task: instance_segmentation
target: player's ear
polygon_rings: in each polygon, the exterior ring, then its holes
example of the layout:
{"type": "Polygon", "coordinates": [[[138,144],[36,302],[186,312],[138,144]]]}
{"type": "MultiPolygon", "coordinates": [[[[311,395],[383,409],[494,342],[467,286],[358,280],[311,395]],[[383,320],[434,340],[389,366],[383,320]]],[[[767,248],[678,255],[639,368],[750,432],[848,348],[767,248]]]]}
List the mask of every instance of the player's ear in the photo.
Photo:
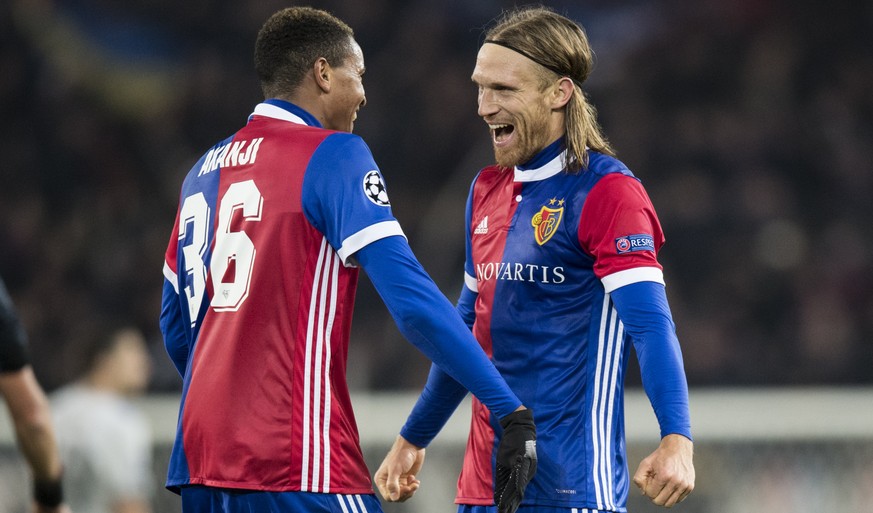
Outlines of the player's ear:
{"type": "Polygon", "coordinates": [[[568,77],[562,77],[555,86],[552,96],[552,109],[558,109],[563,108],[570,100],[572,98],[575,86],[572,80],[568,77]]]}
{"type": "Polygon", "coordinates": [[[331,80],[332,70],[330,65],[324,57],[321,57],[315,61],[313,65],[313,72],[316,84],[325,93],[329,93],[331,88],[331,80]]]}

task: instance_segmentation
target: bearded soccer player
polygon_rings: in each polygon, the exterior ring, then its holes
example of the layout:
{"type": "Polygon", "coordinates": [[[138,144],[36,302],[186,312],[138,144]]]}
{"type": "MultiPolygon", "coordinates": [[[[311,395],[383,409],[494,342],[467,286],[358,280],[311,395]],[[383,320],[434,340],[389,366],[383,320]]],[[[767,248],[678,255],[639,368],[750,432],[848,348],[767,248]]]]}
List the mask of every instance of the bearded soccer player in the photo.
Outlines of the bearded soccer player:
{"type": "MultiPolygon", "coordinates": [[[[614,154],[597,124],[595,112],[580,88],[590,72],[593,54],[582,27],[544,7],[507,12],[487,33],[471,77],[478,88],[478,113],[489,126],[497,164],[481,170],[474,180],[467,203],[465,284],[457,307],[512,389],[538,414],[537,471],[517,511],[528,513],[624,512],[631,480],[656,504],[671,507],[691,493],[695,481],[686,378],[657,253],[665,240],[656,213],[641,183],[614,154]],[[642,461],[632,479],[627,468],[623,412],[623,380],[631,344],[637,353],[645,389],[660,424],[660,447],[642,461]]],[[[435,366],[423,393],[375,477],[386,500],[407,500],[417,489],[405,485],[404,475],[421,467],[422,450],[434,437],[466,394],[462,386],[435,366]]],[[[472,423],[456,500],[462,513],[494,512],[495,450],[500,439],[492,411],[474,398],[472,423]]]]}
{"type": "Polygon", "coordinates": [[[255,47],[255,64],[266,100],[256,106],[245,127],[204,153],[183,181],[177,218],[165,257],[161,327],[168,352],[184,380],[177,434],[171,456],[167,487],[181,494],[183,512],[305,511],[310,512],[381,512],[361,451],[345,374],[358,267],[365,270],[405,336],[437,364],[488,405],[506,427],[501,461],[512,469],[534,459],[535,430],[531,414],[513,394],[453,308],[417,262],[390,207],[382,176],[365,142],[351,133],[359,109],[365,105],[363,56],[350,27],[324,11],[296,7],[278,11],[261,27],[255,47]]]}

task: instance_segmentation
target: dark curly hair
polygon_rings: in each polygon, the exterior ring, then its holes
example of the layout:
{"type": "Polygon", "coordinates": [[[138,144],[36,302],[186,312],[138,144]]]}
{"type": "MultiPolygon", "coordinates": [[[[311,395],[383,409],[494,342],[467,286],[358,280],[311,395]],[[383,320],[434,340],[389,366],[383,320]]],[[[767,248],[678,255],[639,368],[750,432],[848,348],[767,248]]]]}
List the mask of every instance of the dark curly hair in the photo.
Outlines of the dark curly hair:
{"type": "Polygon", "coordinates": [[[256,41],[254,59],[255,67],[261,82],[261,86],[265,97],[278,97],[293,91],[301,82],[303,78],[316,60],[323,57],[333,66],[340,66],[352,52],[351,42],[354,36],[353,31],[347,24],[325,11],[308,7],[290,7],[277,12],[268,19],[260,30],[256,41]]]}

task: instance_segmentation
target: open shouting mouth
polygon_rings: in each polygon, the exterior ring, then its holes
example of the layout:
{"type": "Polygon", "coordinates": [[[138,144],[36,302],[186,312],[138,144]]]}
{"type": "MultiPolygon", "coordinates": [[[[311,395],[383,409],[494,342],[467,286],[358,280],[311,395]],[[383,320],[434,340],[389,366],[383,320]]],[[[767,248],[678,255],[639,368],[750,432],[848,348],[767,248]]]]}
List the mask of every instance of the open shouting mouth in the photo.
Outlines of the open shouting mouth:
{"type": "Polygon", "coordinates": [[[491,129],[493,141],[498,146],[504,146],[511,140],[515,129],[514,125],[508,124],[489,124],[489,128],[491,129]]]}

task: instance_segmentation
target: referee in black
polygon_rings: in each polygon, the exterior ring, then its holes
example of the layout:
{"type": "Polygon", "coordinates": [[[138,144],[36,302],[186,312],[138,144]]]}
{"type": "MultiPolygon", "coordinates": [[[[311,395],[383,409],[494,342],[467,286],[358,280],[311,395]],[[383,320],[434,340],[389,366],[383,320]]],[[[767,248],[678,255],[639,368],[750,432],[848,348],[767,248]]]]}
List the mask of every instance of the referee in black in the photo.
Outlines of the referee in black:
{"type": "Polygon", "coordinates": [[[18,444],[33,474],[34,486],[33,512],[38,513],[69,513],[69,509],[63,504],[61,479],[62,467],[51,419],[51,414],[48,401],[34,374],[28,358],[25,333],[3,282],[0,279],[0,395],[5,401],[13,423],[18,444]]]}

